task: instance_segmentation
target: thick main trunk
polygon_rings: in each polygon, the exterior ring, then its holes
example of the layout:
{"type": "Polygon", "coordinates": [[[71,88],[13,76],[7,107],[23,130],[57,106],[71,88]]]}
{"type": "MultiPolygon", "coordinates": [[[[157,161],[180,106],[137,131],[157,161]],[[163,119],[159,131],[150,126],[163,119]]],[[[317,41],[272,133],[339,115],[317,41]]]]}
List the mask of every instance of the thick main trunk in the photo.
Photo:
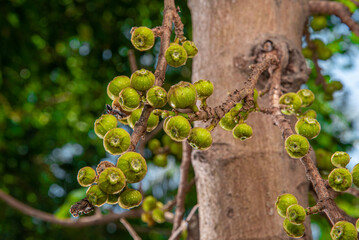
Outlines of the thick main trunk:
{"type": "MultiPolygon", "coordinates": [[[[259,113],[250,114],[248,122],[253,128],[253,137],[245,142],[233,139],[231,132],[227,132],[218,127],[213,131],[214,145],[206,152],[195,152],[192,161],[196,175],[197,181],[198,200],[200,204],[200,231],[201,239],[207,240],[216,239],[233,239],[237,240],[252,239],[288,239],[282,227],[283,220],[276,212],[274,204],[278,195],[287,192],[294,194],[301,205],[307,206],[308,183],[305,177],[305,172],[299,161],[289,158],[284,149],[284,142],[278,128],[274,126],[270,117],[259,113]]],[[[245,72],[238,69],[234,64],[236,56],[249,56],[254,44],[269,37],[275,36],[284,38],[293,43],[293,47],[301,48],[301,38],[307,15],[308,4],[306,0],[190,0],[189,4],[192,13],[193,31],[193,38],[199,49],[199,55],[194,59],[192,80],[207,79],[212,81],[215,87],[214,95],[210,97],[208,102],[210,106],[214,106],[223,101],[228,93],[243,86],[243,82],[248,76],[245,72]]],[[[311,232],[307,221],[306,239],[311,239],[311,232]]]]}

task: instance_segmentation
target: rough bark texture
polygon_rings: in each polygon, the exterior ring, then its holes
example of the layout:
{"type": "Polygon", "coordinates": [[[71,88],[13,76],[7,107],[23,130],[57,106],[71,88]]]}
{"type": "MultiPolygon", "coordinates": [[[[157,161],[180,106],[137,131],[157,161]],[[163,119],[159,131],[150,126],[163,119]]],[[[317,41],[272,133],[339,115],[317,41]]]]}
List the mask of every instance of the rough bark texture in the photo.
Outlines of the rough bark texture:
{"type": "MultiPolygon", "coordinates": [[[[214,144],[208,151],[202,152],[194,151],[192,162],[196,173],[200,223],[200,233],[201,239],[209,240],[214,239],[256,240],[289,239],[284,232],[282,225],[283,220],[277,213],[274,205],[278,195],[287,192],[294,194],[302,206],[307,206],[308,181],[306,179],[304,169],[298,160],[290,159],[284,149],[284,142],[278,128],[273,125],[271,117],[258,113],[250,115],[248,122],[253,128],[253,137],[245,142],[233,139],[231,132],[227,132],[218,127],[213,132],[214,144]]],[[[192,13],[193,31],[193,38],[199,49],[199,53],[193,63],[193,82],[203,79],[207,79],[212,81],[215,87],[214,95],[208,99],[209,105],[214,106],[223,101],[229,92],[237,88],[243,87],[243,83],[248,76],[248,72],[240,70],[235,63],[235,59],[242,56],[250,56],[255,44],[274,36],[285,38],[300,50],[304,24],[308,15],[308,2],[304,0],[190,0],[189,5],[192,13]]],[[[306,223],[307,231],[304,239],[312,239],[308,220],[306,223]]]]}

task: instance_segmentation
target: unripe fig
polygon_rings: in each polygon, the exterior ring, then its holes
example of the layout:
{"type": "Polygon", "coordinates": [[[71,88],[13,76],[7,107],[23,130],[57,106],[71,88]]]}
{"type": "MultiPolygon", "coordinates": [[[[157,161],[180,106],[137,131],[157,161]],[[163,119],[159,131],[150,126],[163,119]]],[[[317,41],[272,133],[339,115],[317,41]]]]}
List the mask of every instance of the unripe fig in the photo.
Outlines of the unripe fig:
{"type": "Polygon", "coordinates": [[[77,178],[79,184],[84,187],[90,186],[91,184],[95,182],[96,178],[96,174],[95,170],[90,167],[84,167],[80,169],[78,173],[77,178]]]}
{"type": "Polygon", "coordinates": [[[117,127],[117,121],[116,117],[110,114],[104,114],[94,122],[94,130],[97,136],[102,139],[107,132],[112,129],[117,127]]]}
{"type": "Polygon", "coordinates": [[[157,108],[161,108],[166,105],[167,101],[167,94],[166,90],[161,87],[157,86],[154,86],[147,91],[146,96],[147,101],[152,107],[157,108]]]}
{"type": "Polygon", "coordinates": [[[145,212],[149,212],[156,208],[156,204],[157,202],[156,198],[155,198],[152,196],[149,196],[145,197],[145,198],[143,202],[142,207],[145,212]]]}
{"type": "Polygon", "coordinates": [[[324,48],[319,48],[317,49],[317,53],[318,59],[325,60],[329,59],[332,55],[333,54],[331,50],[325,46],[324,48]]]}
{"type": "Polygon", "coordinates": [[[342,168],[336,168],[332,170],[328,177],[328,181],[331,188],[336,191],[339,192],[345,191],[346,190],[350,188],[352,184],[352,176],[348,169],[342,168]]]}
{"type": "Polygon", "coordinates": [[[89,187],[86,193],[86,196],[90,203],[95,206],[99,207],[106,203],[108,197],[107,193],[103,192],[99,187],[98,185],[93,185],[89,187]]]}
{"type": "Polygon", "coordinates": [[[180,159],[181,159],[182,149],[182,144],[178,142],[171,141],[170,146],[169,144],[170,152],[171,153],[175,155],[180,159]]]}
{"type": "MultiPolygon", "coordinates": [[[[130,127],[134,129],[134,127],[137,122],[140,118],[143,110],[143,108],[140,108],[133,111],[130,116],[127,120],[130,127]]],[[[154,130],[157,126],[159,122],[159,117],[151,112],[149,119],[148,117],[147,125],[147,129],[146,127],[147,132],[150,132],[154,130]]]]}
{"type": "Polygon", "coordinates": [[[299,116],[300,117],[308,117],[316,119],[317,118],[317,114],[314,110],[310,109],[308,110],[299,116]]]}
{"type": "Polygon", "coordinates": [[[194,127],[196,128],[193,128],[187,140],[188,144],[193,148],[199,150],[206,150],[211,146],[212,142],[212,137],[210,131],[206,130],[208,129],[198,127],[194,127]]]}
{"type": "Polygon", "coordinates": [[[138,91],[146,91],[151,88],[154,84],[155,82],[155,78],[154,74],[150,71],[145,69],[141,69],[134,72],[131,76],[131,87],[138,91]]]}
{"type": "Polygon", "coordinates": [[[126,111],[131,112],[138,108],[140,104],[140,96],[135,89],[131,88],[132,87],[127,87],[122,90],[119,95],[119,101],[121,108],[122,108],[126,111]]]}
{"type": "Polygon", "coordinates": [[[152,212],[152,217],[155,222],[160,223],[164,223],[165,221],[164,211],[163,210],[159,208],[155,208],[152,212]]]}
{"type": "Polygon", "coordinates": [[[232,133],[234,137],[234,138],[239,139],[242,141],[249,139],[252,136],[253,132],[252,128],[247,124],[243,123],[239,123],[241,124],[237,124],[233,130],[232,133]]]}
{"type": "Polygon", "coordinates": [[[128,183],[135,183],[141,181],[145,176],[147,172],[147,165],[145,160],[141,155],[141,154],[134,152],[127,152],[118,158],[117,165],[118,168],[121,169],[125,176],[128,183]]]}
{"type": "Polygon", "coordinates": [[[353,169],[352,172],[353,182],[355,186],[359,187],[359,164],[356,164],[353,169]]]}
{"type": "Polygon", "coordinates": [[[155,41],[155,37],[153,31],[150,29],[146,27],[138,27],[132,32],[131,41],[133,45],[137,50],[141,51],[145,51],[151,49],[153,46],[155,41]]]}
{"type": "Polygon", "coordinates": [[[350,161],[350,156],[345,152],[336,151],[331,157],[331,161],[334,166],[339,167],[345,168],[346,166],[350,161]]]}
{"type": "Polygon", "coordinates": [[[168,162],[167,161],[167,154],[157,154],[156,156],[155,154],[153,161],[156,166],[162,167],[166,167],[168,162]]]}
{"type": "Polygon", "coordinates": [[[304,57],[308,59],[312,59],[313,55],[313,51],[308,47],[306,47],[302,49],[302,53],[304,57]]]}
{"type": "Polygon", "coordinates": [[[122,153],[126,151],[129,147],[131,143],[131,139],[129,133],[123,129],[121,128],[114,128],[107,132],[103,140],[104,147],[106,151],[113,155],[117,155],[122,153]]]}
{"type": "Polygon", "coordinates": [[[172,140],[177,141],[177,142],[182,141],[189,137],[191,130],[191,126],[188,120],[185,118],[181,116],[174,116],[169,119],[164,127],[165,127],[166,131],[166,132],[170,137],[172,140]]]}
{"type": "Polygon", "coordinates": [[[123,89],[127,87],[130,87],[131,83],[130,78],[129,78],[126,76],[117,76],[111,81],[109,83],[107,87],[107,94],[110,99],[113,100],[118,97],[119,97],[119,94],[122,90],[123,89]]]}
{"type": "Polygon", "coordinates": [[[314,31],[318,31],[324,29],[327,25],[327,20],[326,16],[314,16],[310,24],[311,27],[314,31]]]}
{"type": "Polygon", "coordinates": [[[292,205],[298,203],[296,197],[291,194],[287,193],[286,193],[279,196],[278,197],[275,205],[278,213],[281,217],[286,218],[287,208],[292,205]]]}
{"type": "Polygon", "coordinates": [[[153,152],[161,147],[161,144],[159,140],[155,138],[153,139],[152,139],[148,142],[148,146],[149,150],[151,150],[153,152]]]}
{"type": "Polygon", "coordinates": [[[233,116],[232,115],[229,111],[228,113],[226,113],[224,117],[222,117],[219,123],[219,124],[224,130],[228,131],[232,131],[234,127],[238,124],[238,119],[233,116]]]}
{"type": "Polygon", "coordinates": [[[286,218],[293,224],[300,224],[304,222],[306,216],[306,212],[304,208],[301,206],[297,204],[291,204],[287,209],[286,218]]]}
{"type": "Polygon", "coordinates": [[[359,233],[359,219],[357,219],[356,224],[356,228],[359,233]]]}
{"type": "Polygon", "coordinates": [[[313,139],[319,135],[321,128],[320,124],[316,119],[308,117],[301,117],[297,122],[295,126],[295,131],[299,134],[307,138],[308,139],[313,139]]]}
{"type": "Polygon", "coordinates": [[[154,220],[152,218],[152,214],[149,212],[145,212],[141,214],[141,220],[146,223],[147,223],[147,225],[151,227],[152,226],[155,224],[154,220]]]}
{"type": "Polygon", "coordinates": [[[168,64],[173,67],[177,67],[181,66],[185,64],[187,60],[187,53],[185,49],[180,45],[176,43],[171,43],[165,53],[165,58],[168,64]]]}
{"type": "Polygon", "coordinates": [[[307,89],[302,89],[298,91],[297,94],[301,99],[302,100],[302,104],[301,107],[307,107],[311,105],[314,101],[315,100],[315,96],[313,92],[311,90],[307,89]]]}
{"type": "Polygon", "coordinates": [[[310,145],[309,144],[308,140],[304,137],[300,135],[294,134],[287,138],[285,142],[285,146],[286,150],[290,157],[295,158],[301,158],[305,156],[308,153],[310,145]]]}
{"type": "Polygon", "coordinates": [[[107,168],[111,167],[115,167],[116,166],[112,163],[108,161],[102,161],[97,165],[96,170],[98,176],[107,168]]]}
{"type": "Polygon", "coordinates": [[[187,56],[188,58],[192,58],[197,55],[198,51],[198,50],[193,41],[185,41],[182,45],[186,52],[187,52],[187,56]]]}
{"type": "Polygon", "coordinates": [[[125,189],[120,195],[119,200],[118,198],[118,203],[121,208],[128,209],[136,207],[140,205],[142,201],[142,193],[134,189],[125,189]]]}
{"type": "Polygon", "coordinates": [[[98,183],[99,188],[104,192],[108,194],[114,194],[118,193],[125,187],[126,183],[126,179],[124,174],[119,168],[113,167],[109,167],[104,170],[99,176],[98,183]]]}
{"type": "Polygon", "coordinates": [[[118,204],[120,193],[116,193],[118,194],[108,194],[108,196],[107,203],[110,204],[118,204]]]}
{"type": "Polygon", "coordinates": [[[178,109],[191,108],[195,106],[197,98],[196,97],[196,88],[190,83],[181,81],[178,84],[172,85],[168,92],[167,100],[169,104],[172,108],[178,109]]]}
{"type": "MultiPolygon", "coordinates": [[[[165,134],[165,135],[162,136],[161,141],[164,146],[171,146],[169,145],[173,142],[169,136],[165,134]]],[[[164,128],[165,131],[165,125],[166,121],[165,122],[164,125],[163,129],[164,128]]],[[[170,118],[171,117],[167,118],[166,119],[167,121],[167,119],[169,120],[170,118]]]]}
{"type": "Polygon", "coordinates": [[[288,93],[281,96],[279,102],[281,104],[286,105],[288,106],[284,109],[281,109],[281,112],[286,115],[290,115],[295,113],[301,106],[302,105],[302,101],[300,97],[295,93],[291,93],[293,92],[289,93],[288,93]]]}
{"type": "Polygon", "coordinates": [[[316,157],[317,167],[321,170],[331,171],[332,170],[336,167],[332,165],[331,160],[331,153],[323,149],[317,149],[315,152],[316,157]]]}
{"type": "Polygon", "coordinates": [[[206,80],[199,80],[193,84],[196,89],[197,95],[199,100],[200,98],[202,100],[206,99],[211,96],[214,90],[214,86],[213,85],[210,81],[206,80]]]}
{"type": "Polygon", "coordinates": [[[288,219],[285,219],[283,223],[283,227],[288,236],[295,238],[300,238],[304,235],[305,231],[305,227],[304,224],[299,224],[299,225],[291,223],[288,219]]]}
{"type": "Polygon", "coordinates": [[[345,221],[340,221],[336,223],[335,224],[332,228],[330,234],[332,239],[335,240],[357,240],[357,231],[355,227],[352,223],[345,221]]]}

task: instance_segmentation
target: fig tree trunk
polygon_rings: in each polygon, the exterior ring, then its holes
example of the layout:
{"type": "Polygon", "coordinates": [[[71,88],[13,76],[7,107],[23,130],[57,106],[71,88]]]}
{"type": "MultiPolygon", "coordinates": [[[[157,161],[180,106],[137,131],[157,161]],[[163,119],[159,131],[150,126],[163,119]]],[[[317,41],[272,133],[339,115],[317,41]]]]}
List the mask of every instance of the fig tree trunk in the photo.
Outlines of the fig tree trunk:
{"type": "MultiPolygon", "coordinates": [[[[196,176],[196,183],[198,195],[200,224],[200,238],[204,240],[245,240],[267,240],[288,239],[282,227],[283,219],[276,213],[275,202],[278,195],[288,192],[296,196],[300,205],[307,207],[308,203],[307,197],[309,184],[305,176],[304,168],[298,160],[292,159],[286,153],[280,130],[274,125],[270,116],[259,113],[252,113],[247,122],[253,129],[253,138],[243,142],[233,139],[232,133],[217,127],[213,132],[213,146],[205,152],[194,151],[192,162],[196,176]]],[[[213,82],[215,89],[214,94],[208,100],[209,106],[216,106],[225,100],[229,92],[243,87],[243,83],[248,77],[248,66],[241,68],[241,61],[245,62],[252,56],[255,49],[267,40],[284,42],[295,52],[300,55],[301,41],[306,20],[308,16],[308,0],[190,0],[189,5],[192,14],[193,30],[193,38],[199,49],[199,53],[193,60],[193,82],[203,79],[207,79],[213,82]]],[[[289,87],[293,91],[297,91],[304,78],[297,80],[293,77],[289,87]]],[[[308,219],[306,223],[306,233],[304,239],[311,239],[311,233],[308,219]]],[[[268,99],[260,102],[260,106],[266,106],[268,99]]],[[[292,73],[284,69],[289,79],[292,73]]]]}

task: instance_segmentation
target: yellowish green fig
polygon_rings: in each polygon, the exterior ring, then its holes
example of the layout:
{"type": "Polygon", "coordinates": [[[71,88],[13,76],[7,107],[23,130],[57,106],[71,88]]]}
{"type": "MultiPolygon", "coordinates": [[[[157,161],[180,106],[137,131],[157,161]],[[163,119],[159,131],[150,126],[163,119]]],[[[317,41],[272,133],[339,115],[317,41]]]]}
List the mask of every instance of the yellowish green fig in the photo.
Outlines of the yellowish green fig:
{"type": "Polygon", "coordinates": [[[196,128],[193,128],[187,140],[188,144],[193,148],[197,150],[207,150],[212,144],[212,137],[210,131],[206,130],[208,129],[198,127],[194,127],[196,128]]]}
{"type": "Polygon", "coordinates": [[[130,78],[126,76],[117,76],[111,81],[109,83],[107,87],[107,94],[110,99],[113,100],[118,97],[119,97],[119,94],[122,90],[123,89],[127,87],[130,87],[131,83],[130,78]]]}
{"type": "Polygon", "coordinates": [[[281,112],[286,115],[291,115],[298,111],[302,104],[302,100],[296,93],[292,93],[291,91],[291,93],[287,93],[281,96],[279,102],[281,104],[286,105],[287,106],[283,109],[281,109],[281,112]]]}
{"type": "Polygon", "coordinates": [[[138,91],[146,91],[151,88],[154,84],[155,82],[155,78],[154,74],[150,71],[145,69],[141,69],[136,71],[131,75],[131,87],[138,91]]]}
{"type": "Polygon", "coordinates": [[[286,150],[290,157],[295,158],[301,158],[305,156],[309,151],[309,147],[310,147],[308,140],[304,137],[300,135],[294,134],[287,138],[285,142],[285,146],[286,150]]]}
{"type": "Polygon", "coordinates": [[[355,186],[359,187],[359,164],[356,164],[353,169],[352,172],[353,182],[355,186]]]}
{"type": "Polygon", "coordinates": [[[148,149],[152,151],[153,152],[160,148],[161,147],[161,143],[160,140],[159,140],[155,138],[153,139],[151,139],[148,143],[148,149]]]}
{"type": "Polygon", "coordinates": [[[231,112],[227,112],[224,117],[222,117],[219,123],[220,127],[227,131],[232,131],[234,127],[238,124],[238,119],[236,117],[232,116],[231,112]]]}
{"type": "Polygon", "coordinates": [[[121,107],[123,109],[126,111],[131,112],[138,108],[140,105],[140,96],[136,90],[130,87],[127,87],[122,90],[119,95],[119,99],[118,100],[121,107]]]}
{"type": "Polygon", "coordinates": [[[283,227],[288,236],[292,237],[293,238],[300,238],[304,235],[305,231],[305,227],[304,224],[295,224],[291,223],[288,219],[285,219],[283,223],[283,227]]]}
{"type": "Polygon", "coordinates": [[[326,46],[323,48],[317,48],[317,53],[318,59],[325,60],[330,59],[328,58],[332,57],[333,54],[331,50],[326,46]]]}
{"type": "Polygon", "coordinates": [[[306,47],[302,49],[302,53],[304,57],[308,59],[312,59],[313,55],[313,51],[308,47],[306,47]]]}
{"type": "Polygon", "coordinates": [[[135,183],[141,181],[145,176],[147,172],[147,166],[146,161],[142,156],[141,154],[134,152],[127,152],[118,158],[117,165],[117,166],[124,174],[128,183],[135,183]]]}
{"type": "Polygon", "coordinates": [[[111,205],[116,204],[118,204],[120,193],[116,193],[118,194],[108,194],[108,195],[107,203],[109,204],[113,204],[111,205]]]}
{"type": "Polygon", "coordinates": [[[214,90],[214,86],[213,85],[209,80],[205,80],[201,79],[193,84],[196,89],[198,99],[202,100],[206,99],[212,95],[214,90]]]}
{"type": "MultiPolygon", "coordinates": [[[[196,97],[196,88],[190,83],[181,81],[178,84],[172,85],[168,92],[167,99],[168,102],[171,107],[177,109],[192,108],[192,110],[195,106],[197,98],[196,97]]],[[[193,109],[196,113],[199,109],[193,109]]]]}
{"type": "Polygon", "coordinates": [[[299,134],[307,138],[308,139],[313,139],[319,135],[321,128],[320,124],[316,119],[309,117],[301,117],[297,122],[295,126],[295,131],[299,134]]]}
{"type": "Polygon", "coordinates": [[[306,217],[306,213],[305,209],[301,206],[297,204],[291,204],[287,209],[286,218],[293,224],[300,224],[304,222],[306,217]]]}
{"type": "Polygon", "coordinates": [[[108,194],[104,192],[100,189],[98,185],[93,185],[89,187],[86,193],[86,196],[90,203],[95,206],[99,207],[106,203],[108,196],[108,194]]]}
{"type": "Polygon", "coordinates": [[[237,125],[236,125],[232,132],[234,137],[235,138],[240,140],[243,141],[248,139],[252,137],[253,132],[252,127],[245,123],[241,123],[237,125]]]}
{"type": "Polygon", "coordinates": [[[146,96],[147,101],[152,107],[157,108],[161,108],[166,105],[167,101],[167,94],[166,90],[161,87],[157,86],[154,86],[147,91],[146,96]]]}
{"type": "Polygon", "coordinates": [[[109,167],[114,167],[116,166],[112,163],[108,161],[102,161],[97,165],[96,170],[98,177],[103,171],[104,170],[109,167]]]}
{"type": "Polygon", "coordinates": [[[117,127],[117,121],[116,117],[110,114],[104,114],[94,122],[94,130],[97,136],[102,139],[108,131],[112,129],[117,127]]]}
{"type": "Polygon", "coordinates": [[[328,177],[329,186],[335,191],[340,192],[345,191],[351,187],[353,181],[352,180],[352,176],[350,172],[345,168],[336,168],[332,170],[328,177]]]}
{"type": "Polygon", "coordinates": [[[164,127],[166,128],[165,132],[169,135],[172,140],[179,142],[179,141],[183,141],[187,138],[189,137],[191,130],[191,126],[188,120],[185,118],[181,116],[174,116],[169,119],[164,127]]]}
{"type": "Polygon", "coordinates": [[[311,90],[307,89],[302,89],[298,91],[297,94],[301,99],[302,100],[302,104],[301,107],[307,107],[311,105],[314,101],[315,100],[315,96],[313,92],[311,90]]]}
{"type": "Polygon", "coordinates": [[[325,16],[313,16],[313,18],[310,24],[311,28],[315,31],[318,31],[323,29],[327,27],[327,17],[325,16]]]}
{"type": "Polygon", "coordinates": [[[134,189],[125,189],[120,195],[119,200],[118,198],[118,203],[120,207],[126,209],[130,209],[136,207],[140,205],[142,201],[142,193],[134,189]]]}
{"type": "Polygon", "coordinates": [[[118,193],[125,187],[126,183],[126,179],[124,174],[119,168],[113,167],[109,167],[104,170],[99,176],[98,183],[99,188],[104,192],[108,194],[114,194],[118,193]]]}
{"type": "Polygon", "coordinates": [[[132,33],[131,38],[131,42],[136,49],[140,51],[145,51],[150,49],[153,47],[155,40],[155,36],[152,30],[146,27],[137,27],[132,33]]]}
{"type": "Polygon", "coordinates": [[[182,45],[184,49],[185,49],[187,53],[187,57],[190,58],[192,58],[197,55],[198,51],[198,50],[193,41],[187,41],[189,40],[185,41],[182,45]]]}
{"type": "Polygon", "coordinates": [[[164,211],[163,210],[159,208],[155,208],[152,212],[152,217],[155,222],[160,223],[164,223],[165,221],[164,211]]]}
{"type": "Polygon", "coordinates": [[[317,118],[317,114],[314,110],[310,109],[308,110],[307,111],[303,113],[298,116],[300,118],[304,117],[308,117],[316,119],[317,118]]]}
{"type": "Polygon", "coordinates": [[[345,168],[348,163],[350,162],[350,158],[349,154],[345,152],[337,151],[331,156],[331,160],[332,164],[336,167],[340,167],[345,168]]]}
{"type": "Polygon", "coordinates": [[[145,198],[143,202],[142,207],[145,212],[149,212],[155,209],[156,207],[157,199],[152,196],[149,196],[145,197],[145,198]]]}
{"type": "Polygon", "coordinates": [[[355,227],[352,223],[345,221],[340,221],[336,223],[335,224],[332,228],[330,234],[332,239],[335,240],[357,240],[357,235],[358,233],[355,227]]]}
{"type": "Polygon", "coordinates": [[[146,223],[149,225],[147,226],[153,226],[155,223],[153,219],[152,218],[152,214],[149,212],[145,212],[141,214],[141,220],[146,223]]]}
{"type": "Polygon", "coordinates": [[[162,167],[166,167],[168,162],[167,159],[167,154],[156,154],[154,157],[153,161],[156,166],[162,167]]]}
{"type": "Polygon", "coordinates": [[[187,53],[185,49],[180,45],[176,43],[171,43],[165,53],[165,58],[168,64],[173,67],[179,67],[185,64],[187,60],[187,53]]]}
{"type": "Polygon", "coordinates": [[[126,151],[129,147],[131,143],[131,139],[130,136],[128,132],[121,128],[114,128],[107,132],[103,139],[103,141],[104,147],[106,151],[113,155],[118,155],[126,151]]]}
{"type": "Polygon", "coordinates": [[[78,173],[77,178],[79,184],[84,187],[90,186],[91,184],[95,182],[96,178],[96,174],[95,170],[90,167],[84,167],[80,169],[78,173]]]}
{"type": "Polygon", "coordinates": [[[287,193],[286,193],[279,196],[278,197],[275,205],[278,213],[281,217],[286,218],[287,208],[292,205],[298,203],[296,198],[294,195],[287,193]]]}
{"type": "MultiPolygon", "coordinates": [[[[137,122],[140,118],[143,110],[143,108],[139,108],[135,110],[131,113],[131,114],[127,121],[130,127],[134,129],[134,127],[137,122]]],[[[149,119],[148,117],[147,125],[147,129],[146,127],[147,132],[150,132],[154,130],[157,126],[159,122],[159,117],[151,112],[149,119]]]]}
{"type": "Polygon", "coordinates": [[[356,228],[359,233],[359,219],[357,219],[356,224],[356,228]]]}

